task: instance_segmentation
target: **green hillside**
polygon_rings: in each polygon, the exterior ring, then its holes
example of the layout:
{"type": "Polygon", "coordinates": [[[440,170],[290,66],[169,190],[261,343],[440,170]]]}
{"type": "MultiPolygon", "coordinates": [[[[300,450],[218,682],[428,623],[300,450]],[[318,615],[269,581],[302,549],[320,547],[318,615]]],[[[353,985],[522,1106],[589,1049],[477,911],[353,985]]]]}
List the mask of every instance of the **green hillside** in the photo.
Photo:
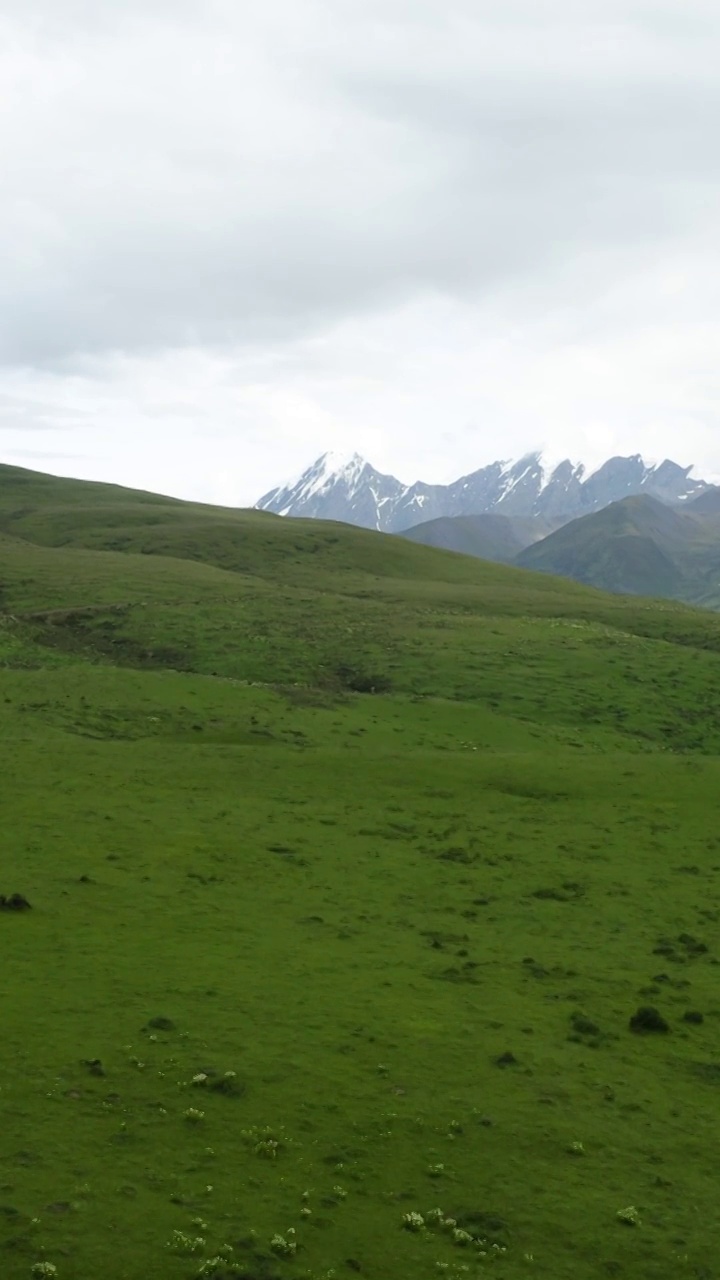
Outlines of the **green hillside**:
{"type": "Polygon", "coordinates": [[[434,555],[389,535],[379,535],[354,526],[309,520],[286,521],[270,513],[204,506],[111,486],[64,480],[14,468],[0,468],[0,533],[48,547],[78,548],[175,557],[196,560],[235,572],[249,573],[256,577],[280,575],[294,582],[316,582],[320,574],[342,574],[345,579],[349,573],[404,579],[423,579],[471,585],[483,580],[476,567],[460,558],[434,555]]]}
{"type": "Polygon", "coordinates": [[[416,542],[501,563],[512,563],[525,548],[544,538],[556,528],[558,524],[543,518],[512,518],[493,513],[472,516],[439,518],[419,524],[404,531],[402,536],[416,542]]]}
{"type": "Polygon", "coordinates": [[[373,1280],[482,1280],[713,1277],[720,1257],[714,1154],[720,1137],[716,928],[720,915],[720,839],[714,830],[720,777],[720,618],[673,602],[606,594],[564,579],[502,566],[341,525],[293,521],[0,468],[0,750],[5,816],[0,898],[4,993],[0,1063],[0,1274],[4,1280],[140,1280],[335,1280],[356,1275],[373,1280]]]}
{"type": "Polygon", "coordinates": [[[630,497],[592,514],[573,521],[517,555],[514,562],[524,567],[569,577],[606,590],[641,595],[658,595],[720,608],[720,514],[715,490],[710,490],[681,511],[665,505],[648,495],[630,497]]]}

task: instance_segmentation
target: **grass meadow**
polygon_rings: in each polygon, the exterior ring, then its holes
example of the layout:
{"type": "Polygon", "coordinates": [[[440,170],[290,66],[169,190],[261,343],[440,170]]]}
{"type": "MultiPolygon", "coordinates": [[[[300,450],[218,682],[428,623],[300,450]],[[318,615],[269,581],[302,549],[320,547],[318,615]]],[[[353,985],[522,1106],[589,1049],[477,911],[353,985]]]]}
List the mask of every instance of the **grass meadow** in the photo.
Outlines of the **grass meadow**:
{"type": "Polygon", "coordinates": [[[31,910],[0,910],[3,985],[0,1045],[0,1277],[57,1276],[58,1280],[326,1280],[357,1275],[373,1280],[590,1280],[596,1277],[715,1280],[720,1273],[716,1156],[720,1140],[720,618],[669,603],[623,599],[354,530],[197,507],[0,469],[0,768],[3,823],[0,893],[24,895],[31,910]],[[641,1007],[657,1009],[657,1027],[630,1028],[641,1007]]]}

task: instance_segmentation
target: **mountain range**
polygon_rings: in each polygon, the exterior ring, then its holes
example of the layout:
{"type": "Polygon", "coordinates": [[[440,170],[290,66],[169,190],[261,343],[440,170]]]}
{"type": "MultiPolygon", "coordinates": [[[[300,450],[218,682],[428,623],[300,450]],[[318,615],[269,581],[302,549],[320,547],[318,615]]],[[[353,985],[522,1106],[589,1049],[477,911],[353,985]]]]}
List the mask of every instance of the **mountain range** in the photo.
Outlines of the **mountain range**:
{"type": "Polygon", "coordinates": [[[667,459],[656,466],[646,464],[640,455],[611,458],[589,474],[584,466],[567,460],[550,465],[540,453],[531,453],[514,462],[496,461],[447,485],[418,482],[406,486],[393,476],[382,474],[358,454],[326,453],[316,460],[300,477],[265,494],[255,506],[281,515],[337,520],[394,534],[431,520],[496,513],[507,517],[541,518],[556,526],[634,494],[647,493],[665,502],[682,503],[702,493],[709,485],[691,476],[691,470],[667,459]]]}
{"type": "Polygon", "coordinates": [[[550,468],[539,454],[531,454],[515,463],[497,462],[451,484],[402,486],[394,477],[381,475],[357,454],[347,459],[326,453],[295,482],[266,494],[257,506],[284,515],[302,515],[385,529],[417,543],[569,578],[616,593],[663,596],[720,609],[720,489],[690,475],[692,469],[667,460],[651,467],[639,456],[611,458],[593,473],[567,461],[550,468]],[[420,511],[429,518],[406,525],[420,511]]]}

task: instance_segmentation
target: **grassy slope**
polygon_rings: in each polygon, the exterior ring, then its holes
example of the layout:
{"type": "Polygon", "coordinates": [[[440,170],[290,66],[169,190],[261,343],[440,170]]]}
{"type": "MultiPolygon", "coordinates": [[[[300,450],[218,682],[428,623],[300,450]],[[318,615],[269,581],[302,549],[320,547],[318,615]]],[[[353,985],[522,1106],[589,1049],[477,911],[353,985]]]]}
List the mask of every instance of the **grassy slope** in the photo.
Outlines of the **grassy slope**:
{"type": "Polygon", "coordinates": [[[35,906],[27,915],[0,914],[4,964],[0,1245],[3,1278],[26,1277],[34,1260],[52,1259],[62,1280],[190,1277],[225,1242],[247,1277],[353,1275],[420,1278],[439,1274],[558,1277],[712,1275],[720,1252],[714,1168],[720,1125],[715,940],[720,909],[720,843],[714,831],[720,736],[720,627],[715,617],[656,602],[611,599],[571,584],[455,558],[361,531],[201,509],[123,495],[74,490],[74,524],[59,481],[47,505],[27,483],[23,517],[10,516],[0,480],[0,509],[14,534],[0,538],[0,761],[4,783],[5,851],[0,892],[23,891],[35,906]],[[437,1206],[505,1253],[457,1246],[448,1232],[402,1230],[402,1214],[437,1206]],[[672,1033],[643,1039],[628,1032],[628,1015],[648,1001],[663,1009],[672,1033]],[[184,1257],[165,1247],[174,1230],[205,1239],[202,1252],[184,1257]],[[268,1241],[295,1228],[298,1256],[278,1259],[268,1241]],[[225,1097],[208,1086],[234,1070],[244,1096],[225,1097]],[[81,549],[112,538],[129,538],[127,553],[81,549]],[[623,1227],[615,1212],[634,1203],[643,1226],[623,1227]],[[388,692],[367,697],[350,689],[369,677],[388,692]],[[148,505],[161,520],[137,527],[137,507],[148,505]],[[159,1015],[172,1019],[174,1030],[146,1028],[159,1015]],[[682,1021],[688,1008],[705,1013],[701,1026],[682,1021]],[[196,1125],[183,1118],[191,1105],[205,1113],[196,1125]],[[598,1029],[577,1031],[577,1013],[598,1029]]]}

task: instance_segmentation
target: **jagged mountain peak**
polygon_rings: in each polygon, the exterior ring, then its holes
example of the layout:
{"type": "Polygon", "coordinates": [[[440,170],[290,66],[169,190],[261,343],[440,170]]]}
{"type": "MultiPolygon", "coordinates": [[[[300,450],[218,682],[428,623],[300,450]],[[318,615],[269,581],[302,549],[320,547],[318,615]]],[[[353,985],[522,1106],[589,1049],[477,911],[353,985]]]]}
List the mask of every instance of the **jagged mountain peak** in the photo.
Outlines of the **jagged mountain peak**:
{"type": "Polygon", "coordinates": [[[332,450],[324,453],[318,461],[325,473],[329,475],[354,474],[359,473],[365,466],[369,465],[363,457],[357,452],[332,450]]]}
{"type": "Polygon", "coordinates": [[[323,503],[331,493],[342,493],[345,498],[356,489],[365,473],[373,470],[364,458],[356,452],[327,451],[299,475],[269,492],[255,505],[259,508],[272,511],[282,515],[301,515],[316,516],[321,513],[314,509],[323,503]]]}
{"type": "Polygon", "coordinates": [[[542,517],[557,522],[589,513],[635,493],[650,493],[665,502],[678,503],[696,496],[709,486],[690,477],[691,467],[682,467],[668,459],[657,465],[647,465],[639,454],[613,457],[588,474],[583,464],[567,459],[552,459],[541,451],[529,452],[519,459],[495,461],[444,486],[418,482],[407,486],[393,476],[380,473],[360,454],[331,451],[322,455],[297,479],[268,492],[257,503],[258,508],[286,515],[332,519],[389,532],[401,532],[422,522],[442,518],[495,512],[515,518],[542,517]]]}
{"type": "Polygon", "coordinates": [[[313,464],[281,487],[290,490],[301,486],[305,487],[309,484],[323,484],[331,480],[356,478],[368,464],[364,458],[356,452],[326,451],[313,464]]]}

